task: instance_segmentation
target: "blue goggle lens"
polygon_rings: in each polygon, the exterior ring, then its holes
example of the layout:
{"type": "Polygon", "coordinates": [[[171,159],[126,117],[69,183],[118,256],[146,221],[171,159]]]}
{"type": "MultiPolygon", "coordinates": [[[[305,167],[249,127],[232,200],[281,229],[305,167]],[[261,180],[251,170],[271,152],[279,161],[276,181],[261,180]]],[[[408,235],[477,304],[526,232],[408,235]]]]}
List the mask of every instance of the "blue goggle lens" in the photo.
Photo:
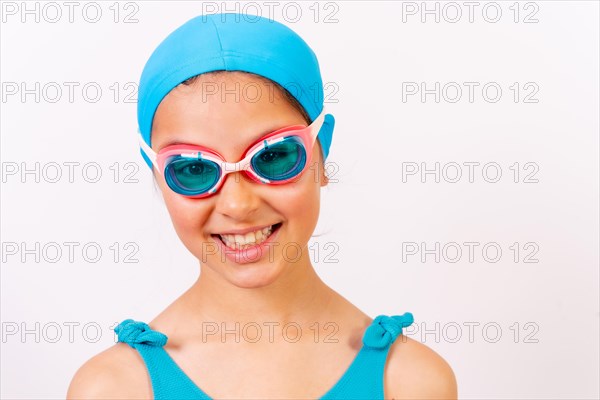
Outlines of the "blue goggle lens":
{"type": "Polygon", "coordinates": [[[303,170],[306,163],[306,152],[302,142],[298,137],[285,137],[282,141],[269,145],[253,156],[251,163],[253,170],[262,177],[271,181],[280,181],[292,178],[299,174],[303,170]]]}
{"type": "Polygon", "coordinates": [[[185,195],[197,195],[205,193],[215,186],[218,181],[221,174],[221,169],[217,164],[211,161],[203,159],[193,159],[176,156],[168,162],[165,171],[165,175],[166,181],[170,188],[179,193],[185,195]]]}

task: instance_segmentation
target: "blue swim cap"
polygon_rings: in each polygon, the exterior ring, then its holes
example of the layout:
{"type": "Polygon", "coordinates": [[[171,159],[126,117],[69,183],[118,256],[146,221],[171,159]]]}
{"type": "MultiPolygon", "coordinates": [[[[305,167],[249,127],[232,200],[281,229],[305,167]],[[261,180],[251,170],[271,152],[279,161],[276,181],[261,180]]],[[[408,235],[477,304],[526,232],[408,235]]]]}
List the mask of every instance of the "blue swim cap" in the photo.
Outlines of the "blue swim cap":
{"type": "MultiPolygon", "coordinates": [[[[156,110],[162,100],[171,90],[184,81],[198,74],[219,70],[232,71],[244,71],[265,77],[277,83],[288,90],[304,108],[312,122],[323,110],[323,86],[317,57],[305,41],[291,29],[279,22],[259,16],[235,13],[223,13],[221,14],[201,15],[191,19],[167,36],[152,53],[143,70],[139,83],[137,111],[139,130],[145,142],[151,147],[150,139],[152,123],[156,110]]],[[[331,114],[327,114],[317,137],[321,144],[323,159],[326,159],[329,153],[335,121],[331,114]]],[[[140,148],[141,154],[148,166],[152,169],[152,164],[140,148]]]]}

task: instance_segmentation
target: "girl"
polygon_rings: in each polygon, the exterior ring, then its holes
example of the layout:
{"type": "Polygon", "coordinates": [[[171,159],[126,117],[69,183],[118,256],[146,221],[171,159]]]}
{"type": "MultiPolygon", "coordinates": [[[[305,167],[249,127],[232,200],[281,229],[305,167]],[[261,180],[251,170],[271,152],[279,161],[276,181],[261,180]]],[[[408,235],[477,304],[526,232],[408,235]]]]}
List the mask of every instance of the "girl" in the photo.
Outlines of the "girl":
{"type": "Polygon", "coordinates": [[[154,174],[179,239],[200,262],[200,277],[191,287],[149,323],[126,318],[115,329],[119,343],[90,359],[76,372],[68,391],[67,398],[253,399],[290,398],[314,399],[457,398],[456,383],[451,367],[431,349],[402,335],[402,329],[413,322],[412,314],[368,316],[327,285],[316,274],[306,247],[319,218],[320,189],[329,183],[324,168],[334,128],[334,117],[323,108],[323,86],[317,59],[310,47],[294,32],[281,23],[254,16],[230,13],[195,17],[170,34],[152,54],[143,71],[139,85],[138,118],[142,156],[154,174]]]}

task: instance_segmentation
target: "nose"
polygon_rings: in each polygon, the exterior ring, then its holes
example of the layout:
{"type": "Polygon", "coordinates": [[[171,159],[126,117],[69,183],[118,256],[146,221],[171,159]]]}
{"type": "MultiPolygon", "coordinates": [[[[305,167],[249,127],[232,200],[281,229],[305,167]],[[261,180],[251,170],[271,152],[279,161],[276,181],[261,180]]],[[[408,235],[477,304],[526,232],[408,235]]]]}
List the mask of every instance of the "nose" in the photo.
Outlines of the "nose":
{"type": "Polygon", "coordinates": [[[216,201],[215,210],[221,214],[236,220],[246,220],[251,219],[252,214],[258,209],[260,199],[256,192],[256,183],[245,176],[242,171],[227,174],[219,191],[216,195],[216,201]]]}

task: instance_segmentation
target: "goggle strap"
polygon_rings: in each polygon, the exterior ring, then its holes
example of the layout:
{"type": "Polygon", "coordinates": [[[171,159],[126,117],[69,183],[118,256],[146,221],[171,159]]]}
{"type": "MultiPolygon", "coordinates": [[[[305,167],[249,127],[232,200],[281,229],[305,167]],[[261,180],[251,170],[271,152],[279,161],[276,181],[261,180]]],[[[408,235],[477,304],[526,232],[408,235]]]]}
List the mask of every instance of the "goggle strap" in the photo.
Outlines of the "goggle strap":
{"type": "Polygon", "coordinates": [[[141,148],[146,155],[151,161],[158,171],[159,167],[156,161],[157,156],[155,152],[153,151],[151,147],[149,147],[143,138],[138,128],[138,141],[141,148]]]}
{"type": "Polygon", "coordinates": [[[325,105],[317,118],[312,122],[313,129],[311,131],[311,135],[312,139],[316,139],[321,128],[323,124],[325,116],[327,112],[326,113],[325,105]]]}

